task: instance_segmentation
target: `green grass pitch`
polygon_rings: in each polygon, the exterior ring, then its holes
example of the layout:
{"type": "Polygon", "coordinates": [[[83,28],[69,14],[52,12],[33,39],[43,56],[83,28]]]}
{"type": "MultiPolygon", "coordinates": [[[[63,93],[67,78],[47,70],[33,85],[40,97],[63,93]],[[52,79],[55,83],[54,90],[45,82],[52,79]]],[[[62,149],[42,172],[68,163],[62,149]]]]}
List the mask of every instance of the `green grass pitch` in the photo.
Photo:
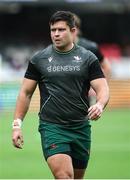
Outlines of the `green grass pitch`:
{"type": "MultiPolygon", "coordinates": [[[[91,156],[88,167],[84,178],[91,179],[130,179],[130,110],[126,109],[121,109],[117,110],[106,110],[103,114],[102,118],[96,122],[92,122],[92,143],[91,156]]],[[[28,113],[23,124],[24,146],[22,150],[18,150],[12,146],[11,135],[11,125],[13,117],[13,112],[0,112],[0,179],[49,179],[53,178],[53,177],[43,157],[41,148],[40,139],[40,135],[38,132],[38,118],[37,113],[28,113]]]]}

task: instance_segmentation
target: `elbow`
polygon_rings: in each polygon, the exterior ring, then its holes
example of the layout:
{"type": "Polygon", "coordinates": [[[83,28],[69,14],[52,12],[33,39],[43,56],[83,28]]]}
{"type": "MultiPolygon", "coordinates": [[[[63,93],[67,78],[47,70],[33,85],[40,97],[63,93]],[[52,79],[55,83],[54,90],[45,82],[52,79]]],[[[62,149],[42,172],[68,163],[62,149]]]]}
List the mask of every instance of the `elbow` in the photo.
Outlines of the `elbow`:
{"type": "Polygon", "coordinates": [[[31,100],[32,95],[33,94],[27,91],[21,91],[19,95],[19,98],[22,99],[27,99],[31,100]]]}

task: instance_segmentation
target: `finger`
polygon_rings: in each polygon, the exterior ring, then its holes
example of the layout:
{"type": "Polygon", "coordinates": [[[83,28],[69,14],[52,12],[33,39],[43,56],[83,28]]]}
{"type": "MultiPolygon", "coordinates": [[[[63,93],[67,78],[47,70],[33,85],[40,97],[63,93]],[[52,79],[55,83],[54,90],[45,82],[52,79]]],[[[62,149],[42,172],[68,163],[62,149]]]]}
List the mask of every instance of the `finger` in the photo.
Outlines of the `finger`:
{"type": "Polygon", "coordinates": [[[21,149],[22,149],[22,148],[21,144],[17,142],[18,143],[13,143],[14,147],[21,149]]]}
{"type": "Polygon", "coordinates": [[[89,109],[88,117],[90,118],[96,114],[97,112],[95,111],[97,111],[96,107],[91,107],[91,109],[89,109]]]}
{"type": "Polygon", "coordinates": [[[99,109],[95,109],[88,114],[88,115],[90,119],[99,119],[97,118],[101,117],[101,113],[99,109]]]}
{"type": "Polygon", "coordinates": [[[23,147],[24,142],[22,134],[20,137],[20,142],[23,147]]]}
{"type": "Polygon", "coordinates": [[[89,113],[93,108],[93,106],[91,106],[88,110],[89,113]]]}
{"type": "Polygon", "coordinates": [[[15,147],[19,149],[22,149],[22,147],[20,143],[16,143],[18,144],[15,144],[15,147]]]}
{"type": "Polygon", "coordinates": [[[97,115],[95,115],[91,117],[91,120],[98,120],[101,116],[101,114],[97,115]]]}
{"type": "Polygon", "coordinates": [[[21,149],[22,149],[22,145],[20,139],[13,139],[13,143],[14,147],[21,149]]]}

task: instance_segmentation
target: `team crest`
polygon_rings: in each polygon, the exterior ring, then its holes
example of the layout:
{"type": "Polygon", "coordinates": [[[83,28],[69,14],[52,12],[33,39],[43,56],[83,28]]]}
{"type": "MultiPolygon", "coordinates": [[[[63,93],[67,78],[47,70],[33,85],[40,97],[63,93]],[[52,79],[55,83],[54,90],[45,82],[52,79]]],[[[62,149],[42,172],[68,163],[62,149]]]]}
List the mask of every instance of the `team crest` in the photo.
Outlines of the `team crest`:
{"type": "Polygon", "coordinates": [[[50,62],[54,59],[53,58],[52,56],[48,58],[49,63],[50,62]]]}
{"type": "Polygon", "coordinates": [[[77,56],[74,56],[75,61],[80,62],[81,61],[81,57],[77,56]]]}

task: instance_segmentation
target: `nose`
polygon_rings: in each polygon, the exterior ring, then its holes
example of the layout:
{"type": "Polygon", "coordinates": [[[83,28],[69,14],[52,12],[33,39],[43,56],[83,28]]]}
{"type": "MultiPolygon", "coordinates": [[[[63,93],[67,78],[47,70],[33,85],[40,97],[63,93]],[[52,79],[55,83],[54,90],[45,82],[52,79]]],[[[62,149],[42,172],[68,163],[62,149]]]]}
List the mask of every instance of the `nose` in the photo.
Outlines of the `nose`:
{"type": "Polygon", "coordinates": [[[56,30],[55,32],[55,36],[59,36],[59,30],[56,30]]]}

